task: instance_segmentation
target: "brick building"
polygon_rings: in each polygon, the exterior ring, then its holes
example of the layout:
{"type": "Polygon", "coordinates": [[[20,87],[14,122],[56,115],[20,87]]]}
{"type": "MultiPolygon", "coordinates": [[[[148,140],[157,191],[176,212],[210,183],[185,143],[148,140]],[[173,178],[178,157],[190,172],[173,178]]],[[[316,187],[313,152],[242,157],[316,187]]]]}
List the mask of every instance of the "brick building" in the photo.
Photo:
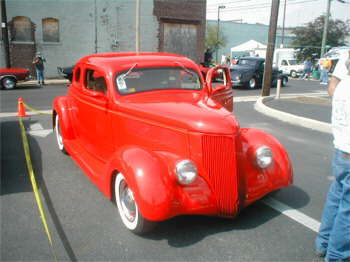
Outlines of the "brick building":
{"type": "MultiPolygon", "coordinates": [[[[6,6],[9,34],[11,65],[15,67],[23,67],[33,69],[32,60],[36,52],[40,51],[46,59],[46,77],[57,77],[57,66],[68,66],[73,64],[82,56],[96,52],[123,51],[134,51],[136,46],[135,40],[136,36],[135,29],[136,0],[39,0],[6,0],[6,6]]],[[[206,0],[140,0],[140,51],[164,51],[186,55],[197,62],[201,62],[204,51],[204,44],[206,20],[206,0]]],[[[0,37],[0,67],[4,67],[5,61],[3,44],[0,37]]]]}

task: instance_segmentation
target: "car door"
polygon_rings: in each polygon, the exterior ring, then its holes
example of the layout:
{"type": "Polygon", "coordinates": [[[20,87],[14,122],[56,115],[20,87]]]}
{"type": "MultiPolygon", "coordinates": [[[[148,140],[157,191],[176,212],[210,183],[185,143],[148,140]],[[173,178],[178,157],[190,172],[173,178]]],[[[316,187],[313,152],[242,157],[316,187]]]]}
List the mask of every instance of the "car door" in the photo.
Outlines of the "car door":
{"type": "Polygon", "coordinates": [[[107,161],[113,152],[113,133],[111,129],[111,121],[109,111],[109,103],[107,82],[104,73],[94,68],[86,67],[88,68],[84,68],[82,84],[77,101],[77,125],[78,136],[81,146],[85,148],[86,151],[96,159],[103,163],[107,161]]]}
{"type": "Polygon", "coordinates": [[[214,100],[220,104],[229,111],[232,112],[233,110],[233,93],[231,80],[230,71],[227,67],[219,66],[218,67],[212,68],[208,71],[206,79],[206,83],[208,88],[209,96],[214,100]],[[213,86],[213,82],[214,76],[218,74],[217,73],[218,70],[222,70],[223,82],[222,84],[214,85],[213,86]]]}

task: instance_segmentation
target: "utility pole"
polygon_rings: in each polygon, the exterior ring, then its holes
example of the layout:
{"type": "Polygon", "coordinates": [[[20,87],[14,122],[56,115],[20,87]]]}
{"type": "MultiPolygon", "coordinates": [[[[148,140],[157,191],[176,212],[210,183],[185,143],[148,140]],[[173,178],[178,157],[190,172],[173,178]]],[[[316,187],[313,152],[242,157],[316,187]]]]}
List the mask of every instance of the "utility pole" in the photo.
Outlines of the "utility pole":
{"type": "Polygon", "coordinates": [[[218,6],[218,12],[217,27],[217,39],[216,54],[216,62],[218,62],[218,58],[219,44],[219,34],[220,28],[219,30],[220,26],[220,9],[222,9],[226,7],[222,5],[220,6],[218,6]]]}
{"type": "Polygon", "coordinates": [[[284,3],[284,7],[283,20],[282,31],[282,35],[281,48],[285,47],[284,46],[285,29],[285,25],[286,9],[286,4],[287,0],[285,0],[284,3]]]}
{"type": "Polygon", "coordinates": [[[136,35],[135,39],[136,43],[135,42],[136,48],[136,52],[139,52],[140,50],[140,0],[136,0],[136,22],[135,20],[136,26],[136,35]]]}
{"type": "Polygon", "coordinates": [[[1,0],[1,17],[2,17],[1,21],[2,37],[4,46],[5,60],[5,65],[8,69],[9,68],[11,67],[10,56],[9,44],[8,29],[7,19],[6,6],[5,0],[1,0]]]}
{"type": "Polygon", "coordinates": [[[276,33],[278,17],[279,6],[280,0],[272,0],[271,10],[270,21],[268,39],[268,43],[266,57],[264,74],[263,79],[263,85],[262,96],[268,96],[270,95],[270,91],[272,79],[272,65],[275,46],[276,37],[276,33]]]}
{"type": "Polygon", "coordinates": [[[97,16],[97,3],[96,1],[98,0],[94,0],[94,29],[95,33],[94,50],[96,54],[98,51],[98,39],[97,32],[98,34],[97,23],[98,23],[97,16]]]}
{"type": "Polygon", "coordinates": [[[331,0],[327,0],[327,12],[325,18],[323,32],[322,42],[321,49],[321,56],[322,58],[325,52],[325,49],[327,38],[328,27],[329,21],[330,12],[331,0]]]}

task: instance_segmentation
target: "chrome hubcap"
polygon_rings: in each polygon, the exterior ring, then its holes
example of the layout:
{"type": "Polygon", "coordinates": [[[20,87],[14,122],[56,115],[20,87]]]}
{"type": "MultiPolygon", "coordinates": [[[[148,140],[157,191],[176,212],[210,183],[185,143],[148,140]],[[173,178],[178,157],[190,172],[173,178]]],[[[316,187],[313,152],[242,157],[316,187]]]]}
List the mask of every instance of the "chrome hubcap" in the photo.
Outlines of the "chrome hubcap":
{"type": "Polygon", "coordinates": [[[14,81],[9,79],[5,79],[4,82],[4,86],[6,89],[10,89],[14,88],[15,84],[14,81]]]}
{"type": "Polygon", "coordinates": [[[136,205],[133,193],[130,189],[126,184],[124,181],[120,186],[120,190],[119,190],[121,206],[124,216],[131,222],[133,222],[135,220],[136,216],[136,205]]]}
{"type": "Polygon", "coordinates": [[[255,87],[255,79],[251,79],[249,82],[250,87],[253,88],[255,87]]]}

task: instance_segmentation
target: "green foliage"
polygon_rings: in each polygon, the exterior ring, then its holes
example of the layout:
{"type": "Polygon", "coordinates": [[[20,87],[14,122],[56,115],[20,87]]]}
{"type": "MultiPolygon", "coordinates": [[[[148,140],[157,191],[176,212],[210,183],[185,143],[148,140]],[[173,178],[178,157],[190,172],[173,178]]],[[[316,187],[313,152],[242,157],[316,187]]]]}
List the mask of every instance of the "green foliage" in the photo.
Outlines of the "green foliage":
{"type": "MultiPolygon", "coordinates": [[[[299,48],[298,59],[303,60],[308,56],[313,57],[320,57],[322,40],[324,23],[325,23],[325,16],[321,15],[313,21],[308,23],[303,27],[299,27],[295,28],[292,32],[296,35],[296,40],[294,40],[292,44],[294,48],[299,48]]],[[[327,38],[326,43],[327,47],[332,47],[345,45],[345,38],[350,35],[350,19],[344,22],[338,19],[334,20],[330,18],[329,20],[327,38]]]]}
{"type": "Polygon", "coordinates": [[[225,46],[226,44],[226,37],[223,33],[221,29],[219,32],[219,39],[217,36],[218,29],[217,25],[211,25],[207,24],[206,37],[205,41],[205,45],[206,49],[210,49],[215,52],[217,50],[221,47],[225,46]]]}

